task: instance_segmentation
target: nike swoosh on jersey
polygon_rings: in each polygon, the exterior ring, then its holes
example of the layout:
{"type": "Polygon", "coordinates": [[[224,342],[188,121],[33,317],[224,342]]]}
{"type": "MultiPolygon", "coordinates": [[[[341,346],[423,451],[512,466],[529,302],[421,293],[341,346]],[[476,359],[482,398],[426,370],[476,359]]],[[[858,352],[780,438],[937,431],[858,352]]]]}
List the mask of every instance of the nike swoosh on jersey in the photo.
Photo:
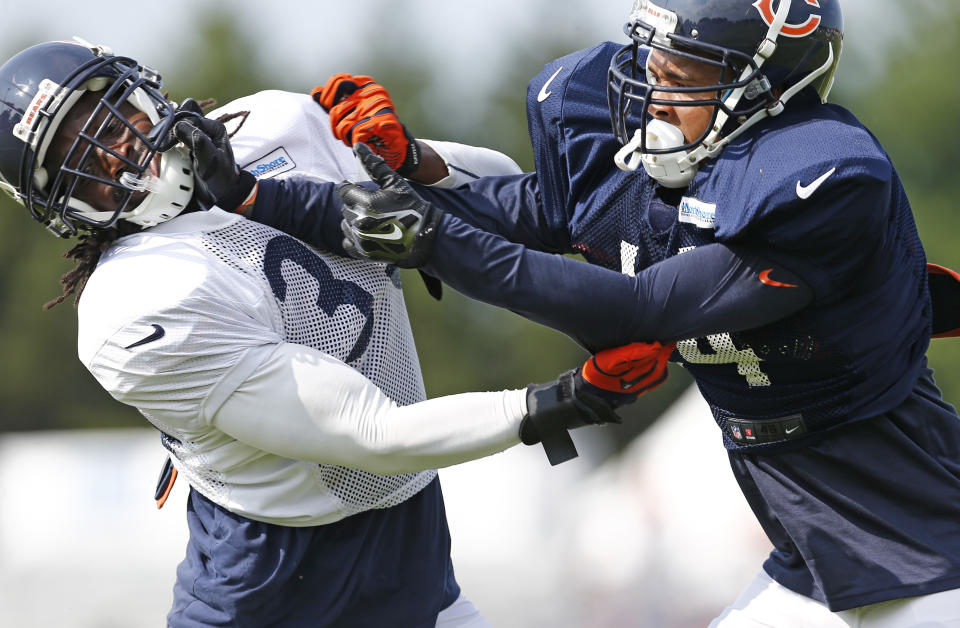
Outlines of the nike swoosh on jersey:
{"type": "Polygon", "coordinates": [[[165,330],[161,325],[153,324],[154,332],[144,338],[125,347],[125,349],[130,349],[155,341],[165,336],[165,330]]]}
{"type": "Polygon", "coordinates": [[[553,93],[547,90],[548,87],[557,76],[563,68],[562,66],[556,70],[543,85],[540,90],[537,97],[538,102],[543,102],[553,93]]]}
{"type": "Polygon", "coordinates": [[[764,284],[776,287],[799,287],[795,284],[790,284],[777,281],[771,278],[770,275],[773,269],[769,268],[760,272],[758,276],[759,280],[764,284]]]}
{"type": "Polygon", "coordinates": [[[835,167],[830,170],[819,177],[811,183],[805,186],[798,180],[796,186],[796,190],[797,196],[801,199],[808,199],[820,186],[827,179],[836,171],[835,167]]]}
{"type": "Polygon", "coordinates": [[[393,232],[385,234],[371,233],[364,233],[363,237],[368,239],[389,240],[400,240],[403,236],[403,231],[395,224],[391,225],[393,232]]]}

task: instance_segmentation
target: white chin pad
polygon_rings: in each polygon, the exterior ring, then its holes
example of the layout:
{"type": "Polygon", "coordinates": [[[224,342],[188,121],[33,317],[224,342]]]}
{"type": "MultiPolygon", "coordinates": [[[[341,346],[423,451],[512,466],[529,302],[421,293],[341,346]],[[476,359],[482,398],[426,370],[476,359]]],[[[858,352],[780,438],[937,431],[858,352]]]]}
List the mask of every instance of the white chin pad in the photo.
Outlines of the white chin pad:
{"type": "Polygon", "coordinates": [[[676,148],[682,145],[686,142],[684,135],[679,128],[664,121],[657,119],[650,120],[646,127],[646,145],[648,149],[653,149],[658,150],[676,148]]]}
{"type": "MultiPolygon", "coordinates": [[[[665,187],[678,188],[686,187],[692,179],[698,168],[698,164],[687,162],[688,151],[679,151],[674,153],[656,154],[643,153],[641,157],[642,164],[647,173],[665,187]]],[[[668,150],[680,147],[687,142],[680,128],[658,119],[654,119],[648,122],[646,129],[646,148],[653,150],[668,150]]]]}
{"type": "MultiPolygon", "coordinates": [[[[643,131],[637,128],[633,137],[615,155],[614,160],[619,169],[633,172],[641,163],[648,175],[665,187],[676,188],[686,187],[692,179],[698,168],[698,163],[689,163],[687,151],[658,154],[640,152],[643,138],[643,131]]],[[[687,141],[679,128],[661,120],[654,119],[649,121],[646,127],[646,149],[651,150],[669,150],[684,145],[687,141]]]]}

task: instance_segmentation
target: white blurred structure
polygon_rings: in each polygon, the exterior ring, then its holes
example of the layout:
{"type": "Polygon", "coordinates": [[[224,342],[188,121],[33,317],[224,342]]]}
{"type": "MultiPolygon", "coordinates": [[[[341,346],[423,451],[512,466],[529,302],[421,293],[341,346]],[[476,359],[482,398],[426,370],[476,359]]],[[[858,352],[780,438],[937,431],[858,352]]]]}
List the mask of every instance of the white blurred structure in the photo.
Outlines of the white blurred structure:
{"type": "MultiPolygon", "coordinates": [[[[453,540],[454,564],[463,589],[495,627],[620,628],[638,626],[677,628],[703,626],[736,596],[758,569],[769,547],[734,483],[717,430],[700,395],[692,389],[622,456],[594,470],[581,458],[551,469],[539,448],[518,447],[497,456],[441,471],[453,540]]],[[[0,440],[0,627],[143,628],[161,626],[171,601],[174,574],[187,538],[183,514],[188,486],[179,481],[168,504],[158,513],[151,497],[164,455],[155,430],[134,430],[7,435],[0,440]]]]}
{"type": "Polygon", "coordinates": [[[171,601],[175,567],[184,554],[186,538],[185,509],[187,486],[178,484],[166,506],[158,512],[153,498],[153,488],[165,456],[157,430],[145,429],[10,434],[0,439],[0,602],[0,626],[23,628],[55,627],[74,628],[133,628],[162,626],[171,601]]]}

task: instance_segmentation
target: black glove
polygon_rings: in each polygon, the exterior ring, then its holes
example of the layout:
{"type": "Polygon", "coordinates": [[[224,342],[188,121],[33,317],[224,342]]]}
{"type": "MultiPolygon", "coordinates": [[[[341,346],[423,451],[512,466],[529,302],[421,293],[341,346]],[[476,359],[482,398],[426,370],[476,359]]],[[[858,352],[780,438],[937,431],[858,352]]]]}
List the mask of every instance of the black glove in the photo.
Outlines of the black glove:
{"type": "Polygon", "coordinates": [[[197,186],[196,198],[205,209],[215,205],[227,211],[237,211],[251,195],[257,182],[253,174],[238,168],[229,141],[227,130],[222,122],[204,117],[200,108],[192,99],[187,99],[177,110],[169,139],[171,147],[176,141],[182,142],[190,152],[197,186]]]}
{"type": "Polygon", "coordinates": [[[441,210],[420,198],[405,179],[390,168],[384,160],[363,143],[354,144],[354,151],[371,178],[380,188],[372,190],[353,183],[345,182],[337,186],[337,192],[344,204],[341,226],[345,237],[343,244],[345,250],[353,257],[391,263],[403,268],[418,268],[427,262],[431,253],[438,226],[443,214],[441,210]]]}
{"type": "Polygon", "coordinates": [[[541,443],[551,465],[556,465],[579,455],[568,431],[582,426],[622,422],[607,400],[591,393],[583,385],[583,380],[577,376],[579,369],[574,369],[560,375],[553,383],[528,386],[527,392],[528,413],[521,422],[520,437],[523,443],[529,445],[541,443]]]}

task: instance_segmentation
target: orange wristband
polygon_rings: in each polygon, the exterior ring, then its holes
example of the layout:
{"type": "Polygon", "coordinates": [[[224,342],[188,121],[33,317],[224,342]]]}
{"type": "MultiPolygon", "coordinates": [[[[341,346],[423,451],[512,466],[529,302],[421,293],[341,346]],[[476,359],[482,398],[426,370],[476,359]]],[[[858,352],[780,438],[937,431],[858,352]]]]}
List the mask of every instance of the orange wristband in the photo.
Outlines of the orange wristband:
{"type": "Polygon", "coordinates": [[[257,181],[246,198],[242,203],[233,210],[233,213],[237,213],[245,215],[248,209],[253,206],[256,200],[259,185],[259,181],[257,181]]]}

